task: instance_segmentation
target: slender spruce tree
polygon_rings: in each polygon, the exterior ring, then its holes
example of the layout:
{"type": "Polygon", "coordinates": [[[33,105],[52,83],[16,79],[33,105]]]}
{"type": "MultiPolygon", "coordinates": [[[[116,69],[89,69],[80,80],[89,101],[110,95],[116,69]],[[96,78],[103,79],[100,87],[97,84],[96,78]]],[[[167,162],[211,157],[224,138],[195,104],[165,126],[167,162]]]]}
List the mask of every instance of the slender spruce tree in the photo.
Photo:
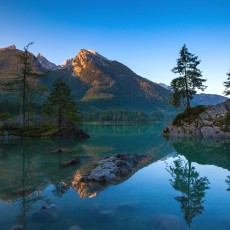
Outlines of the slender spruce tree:
{"type": "Polygon", "coordinates": [[[185,103],[187,111],[191,106],[189,101],[193,99],[193,95],[197,93],[196,89],[205,90],[206,88],[207,87],[202,84],[207,80],[200,78],[202,77],[202,73],[198,67],[201,61],[200,61],[196,55],[190,53],[187,48],[185,44],[181,50],[179,54],[180,56],[178,60],[177,58],[177,65],[172,70],[173,73],[178,74],[180,76],[172,80],[171,84],[171,88],[173,91],[172,95],[171,95],[170,103],[176,107],[182,106],[181,105],[185,103]]]}
{"type": "Polygon", "coordinates": [[[227,74],[228,78],[227,77],[227,81],[224,82],[225,89],[224,93],[226,96],[230,95],[230,70],[227,74]]]}
{"type": "Polygon", "coordinates": [[[35,88],[36,86],[36,91],[42,92],[47,91],[45,87],[38,83],[38,79],[37,77],[42,75],[41,73],[37,72],[33,66],[32,65],[32,55],[29,51],[29,47],[34,43],[32,42],[31,42],[24,47],[24,51],[22,52],[18,55],[18,59],[21,65],[21,68],[19,72],[15,78],[9,80],[5,85],[5,91],[18,94],[21,97],[22,101],[22,120],[23,132],[25,131],[25,127],[27,118],[26,116],[28,111],[30,99],[30,95],[35,94],[35,88]]]}
{"type": "Polygon", "coordinates": [[[70,88],[60,79],[59,79],[55,81],[53,85],[53,89],[50,94],[44,107],[43,113],[47,115],[55,116],[58,129],[59,131],[66,121],[77,123],[81,122],[79,115],[78,107],[76,103],[73,99],[70,88]]]}

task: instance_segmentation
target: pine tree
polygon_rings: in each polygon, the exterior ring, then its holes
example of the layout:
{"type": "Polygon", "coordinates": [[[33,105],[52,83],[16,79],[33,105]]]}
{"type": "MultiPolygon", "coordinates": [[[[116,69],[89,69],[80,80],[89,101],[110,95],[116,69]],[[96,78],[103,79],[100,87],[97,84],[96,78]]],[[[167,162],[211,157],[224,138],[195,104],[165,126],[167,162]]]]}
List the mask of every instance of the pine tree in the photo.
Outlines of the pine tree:
{"type": "Polygon", "coordinates": [[[227,77],[227,81],[224,82],[225,89],[224,93],[226,96],[230,95],[230,70],[228,74],[227,72],[228,79],[227,77]]]}
{"type": "Polygon", "coordinates": [[[23,131],[25,130],[26,120],[26,115],[28,111],[29,107],[30,97],[39,91],[39,92],[44,91],[46,91],[46,87],[45,87],[38,83],[38,81],[37,77],[42,75],[34,70],[34,68],[32,68],[31,63],[32,54],[30,53],[28,49],[33,44],[32,42],[30,43],[24,47],[24,51],[18,55],[19,62],[21,63],[21,68],[19,74],[14,78],[8,81],[5,85],[5,90],[8,92],[15,93],[20,95],[22,99],[22,116],[23,122],[22,120],[23,131]],[[36,85],[36,90],[35,88],[36,85]]]}
{"type": "Polygon", "coordinates": [[[173,79],[171,83],[171,87],[173,91],[173,93],[171,97],[171,103],[176,107],[182,106],[183,102],[186,106],[187,111],[190,107],[190,100],[192,100],[194,95],[197,93],[196,89],[205,90],[206,88],[207,87],[202,84],[206,81],[205,79],[201,79],[202,75],[202,73],[197,67],[200,63],[202,61],[198,60],[198,57],[193,54],[190,53],[187,48],[185,44],[179,53],[180,55],[179,59],[177,61],[177,66],[172,69],[172,72],[181,75],[177,78],[173,79]]]}
{"type": "Polygon", "coordinates": [[[73,99],[72,97],[70,88],[60,79],[59,79],[55,81],[53,85],[53,89],[50,94],[49,99],[48,97],[47,102],[44,107],[43,113],[47,115],[51,115],[55,116],[57,120],[56,122],[59,130],[61,129],[61,128],[64,124],[64,122],[68,121],[76,123],[79,123],[80,121],[78,108],[76,103],[73,99]]]}

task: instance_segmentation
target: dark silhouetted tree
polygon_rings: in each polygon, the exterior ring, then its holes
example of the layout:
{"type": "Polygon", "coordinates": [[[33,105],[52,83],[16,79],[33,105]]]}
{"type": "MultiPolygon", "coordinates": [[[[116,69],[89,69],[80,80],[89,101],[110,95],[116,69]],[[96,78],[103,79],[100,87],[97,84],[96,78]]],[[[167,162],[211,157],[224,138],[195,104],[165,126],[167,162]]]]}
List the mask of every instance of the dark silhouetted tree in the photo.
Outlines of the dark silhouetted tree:
{"type": "Polygon", "coordinates": [[[173,179],[170,179],[170,182],[174,189],[181,192],[183,194],[180,196],[176,196],[175,198],[180,204],[181,209],[184,215],[184,218],[189,226],[192,222],[193,218],[200,214],[204,211],[203,203],[204,203],[205,190],[209,189],[208,184],[210,183],[206,177],[200,177],[199,174],[191,164],[191,162],[185,162],[180,158],[175,160],[173,166],[167,166],[167,170],[171,175],[173,179]]]}
{"type": "Polygon", "coordinates": [[[196,55],[190,53],[187,48],[185,44],[181,50],[179,54],[180,56],[178,60],[177,58],[177,66],[172,69],[172,72],[179,75],[180,76],[172,80],[171,84],[171,88],[173,91],[170,101],[175,107],[178,107],[185,103],[187,109],[191,108],[190,107],[190,101],[196,93],[196,89],[205,90],[206,88],[207,87],[202,84],[206,81],[205,79],[201,79],[202,75],[202,73],[198,68],[198,66],[201,62],[196,55]]]}
{"type": "Polygon", "coordinates": [[[50,94],[44,107],[43,113],[47,115],[51,115],[55,116],[57,120],[56,123],[58,127],[59,131],[61,128],[64,124],[64,122],[68,121],[72,122],[77,123],[81,122],[77,105],[75,101],[73,99],[70,88],[60,79],[59,79],[55,81],[53,85],[53,89],[50,94]]]}
{"type": "Polygon", "coordinates": [[[227,74],[228,76],[227,81],[224,82],[225,89],[224,93],[226,96],[230,95],[230,70],[227,74]]]}

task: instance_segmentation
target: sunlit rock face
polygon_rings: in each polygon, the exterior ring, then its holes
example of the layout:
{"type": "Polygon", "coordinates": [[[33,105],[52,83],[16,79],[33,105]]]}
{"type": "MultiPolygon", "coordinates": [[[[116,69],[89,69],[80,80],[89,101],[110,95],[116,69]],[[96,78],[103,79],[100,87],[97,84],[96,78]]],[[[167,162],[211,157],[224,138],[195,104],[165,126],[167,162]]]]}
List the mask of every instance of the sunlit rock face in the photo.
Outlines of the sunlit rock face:
{"type": "Polygon", "coordinates": [[[95,196],[100,192],[105,189],[110,185],[122,183],[125,180],[131,176],[137,171],[145,166],[149,164],[153,161],[152,157],[148,155],[126,154],[117,154],[112,156],[104,158],[98,161],[89,168],[80,169],[76,173],[73,180],[72,185],[77,191],[81,198],[91,198],[95,196]]]}

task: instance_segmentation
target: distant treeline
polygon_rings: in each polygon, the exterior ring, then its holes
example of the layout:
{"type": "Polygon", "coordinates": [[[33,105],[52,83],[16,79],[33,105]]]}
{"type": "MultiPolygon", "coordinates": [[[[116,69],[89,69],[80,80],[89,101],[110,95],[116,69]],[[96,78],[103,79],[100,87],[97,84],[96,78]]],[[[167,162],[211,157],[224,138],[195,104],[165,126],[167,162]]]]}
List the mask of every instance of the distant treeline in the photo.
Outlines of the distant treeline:
{"type": "MultiPolygon", "coordinates": [[[[174,116],[174,112],[171,116],[168,112],[165,116],[163,112],[157,111],[150,113],[142,111],[124,110],[120,110],[118,109],[114,110],[110,109],[112,110],[108,110],[86,111],[82,111],[80,117],[81,115],[82,120],[86,122],[153,122],[158,121],[169,120],[174,116]]],[[[16,97],[9,99],[5,98],[0,99],[0,113],[2,113],[6,112],[13,116],[17,116],[21,114],[22,108],[22,103],[16,97]]],[[[29,111],[33,111],[33,113],[40,115],[42,112],[42,105],[39,103],[34,103],[30,102],[29,107],[30,107],[29,111]]]]}
{"type": "MultiPolygon", "coordinates": [[[[16,116],[21,114],[22,110],[22,103],[16,98],[12,99],[1,99],[0,102],[0,113],[2,113],[6,112],[12,115],[12,116],[16,116]]],[[[41,114],[42,106],[41,104],[30,102],[29,106],[31,110],[32,111],[37,114],[41,114]]]]}
{"type": "Polygon", "coordinates": [[[149,113],[142,111],[121,110],[103,110],[105,111],[100,111],[82,112],[81,116],[82,118],[85,122],[118,122],[153,122],[158,121],[169,120],[172,118],[169,113],[166,118],[163,114],[162,112],[157,112],[149,113]]]}

